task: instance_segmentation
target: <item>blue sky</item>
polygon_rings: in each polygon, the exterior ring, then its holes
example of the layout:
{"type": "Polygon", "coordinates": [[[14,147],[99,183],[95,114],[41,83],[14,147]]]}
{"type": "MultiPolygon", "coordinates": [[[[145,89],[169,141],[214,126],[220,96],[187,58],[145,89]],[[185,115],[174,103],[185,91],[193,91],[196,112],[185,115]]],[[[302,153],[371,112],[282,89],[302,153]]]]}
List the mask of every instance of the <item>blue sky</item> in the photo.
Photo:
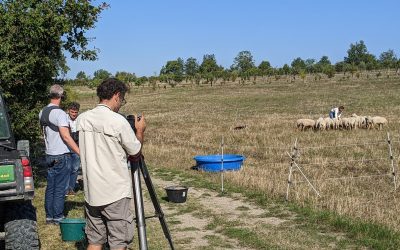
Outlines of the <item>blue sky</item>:
{"type": "Polygon", "coordinates": [[[257,66],[263,60],[267,60],[275,67],[280,67],[298,57],[303,59],[312,58],[318,60],[324,55],[328,56],[332,63],[343,60],[351,44],[363,40],[369,52],[377,56],[391,48],[400,58],[400,0],[333,0],[329,1],[317,0],[195,0],[169,0],[125,1],[109,0],[110,8],[104,11],[94,29],[89,31],[86,35],[95,38],[89,45],[100,49],[97,61],[85,62],[68,59],[69,70],[67,77],[73,79],[80,70],[93,77],[93,72],[99,69],[104,69],[114,74],[118,71],[126,71],[141,76],[158,75],[161,68],[168,61],[180,57],[185,60],[190,57],[195,57],[200,64],[204,54],[215,54],[218,64],[228,68],[232,65],[234,58],[240,51],[247,50],[251,52],[257,66]]]}

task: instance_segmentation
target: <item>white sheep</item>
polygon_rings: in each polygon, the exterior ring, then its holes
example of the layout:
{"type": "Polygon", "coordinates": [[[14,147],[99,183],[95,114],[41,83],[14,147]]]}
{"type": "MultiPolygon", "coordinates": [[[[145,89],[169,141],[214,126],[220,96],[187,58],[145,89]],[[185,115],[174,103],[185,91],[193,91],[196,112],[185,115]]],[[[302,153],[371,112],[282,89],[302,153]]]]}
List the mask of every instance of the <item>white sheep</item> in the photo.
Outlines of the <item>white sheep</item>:
{"type": "Polygon", "coordinates": [[[325,119],[324,117],[325,126],[326,130],[333,129],[333,125],[334,125],[333,121],[330,117],[326,117],[325,119]]]}
{"type": "Polygon", "coordinates": [[[334,130],[335,129],[339,129],[339,128],[341,125],[341,118],[333,118],[332,121],[334,130]]]}
{"type": "Polygon", "coordinates": [[[349,128],[350,130],[358,128],[357,127],[357,118],[355,117],[350,117],[348,118],[349,124],[349,128]]]}
{"type": "Polygon", "coordinates": [[[374,127],[380,130],[382,129],[384,125],[388,123],[387,119],[385,117],[375,116],[376,117],[372,117],[372,123],[374,127]]]}
{"type": "Polygon", "coordinates": [[[372,117],[370,116],[366,116],[365,119],[365,127],[368,129],[374,128],[373,127],[372,117]]]}
{"type": "Polygon", "coordinates": [[[302,131],[308,128],[314,128],[315,126],[315,121],[311,119],[298,119],[296,122],[296,124],[297,128],[301,130],[302,131]]]}
{"type": "Polygon", "coordinates": [[[349,118],[343,117],[345,118],[341,118],[340,121],[340,126],[344,129],[350,129],[350,122],[349,118]]]}
{"type": "Polygon", "coordinates": [[[365,122],[365,116],[359,116],[355,114],[351,114],[353,115],[350,117],[354,117],[356,120],[356,127],[361,128],[364,126],[365,122]]]}
{"type": "Polygon", "coordinates": [[[317,119],[315,126],[315,129],[320,130],[325,130],[326,126],[326,124],[323,117],[319,117],[321,118],[317,119]]]}

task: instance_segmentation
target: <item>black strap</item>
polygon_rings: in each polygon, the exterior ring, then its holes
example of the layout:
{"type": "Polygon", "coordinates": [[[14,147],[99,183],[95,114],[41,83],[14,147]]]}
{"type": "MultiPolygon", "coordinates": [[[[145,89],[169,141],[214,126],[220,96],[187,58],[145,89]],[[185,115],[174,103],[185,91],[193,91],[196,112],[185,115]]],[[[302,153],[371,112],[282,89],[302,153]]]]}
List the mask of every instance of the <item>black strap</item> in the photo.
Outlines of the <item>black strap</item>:
{"type": "Polygon", "coordinates": [[[50,122],[49,117],[51,111],[55,109],[62,109],[58,106],[45,106],[47,107],[43,108],[41,117],[40,118],[40,124],[43,129],[46,127],[48,127],[52,130],[56,132],[59,132],[59,127],[50,122]]]}

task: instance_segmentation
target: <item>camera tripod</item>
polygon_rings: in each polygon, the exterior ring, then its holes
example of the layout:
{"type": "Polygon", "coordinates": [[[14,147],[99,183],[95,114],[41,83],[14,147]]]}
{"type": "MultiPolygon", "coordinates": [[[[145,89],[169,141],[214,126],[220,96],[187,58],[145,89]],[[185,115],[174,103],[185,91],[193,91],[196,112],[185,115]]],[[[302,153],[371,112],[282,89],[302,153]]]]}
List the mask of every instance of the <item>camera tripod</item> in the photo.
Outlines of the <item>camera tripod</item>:
{"type": "Polygon", "coordinates": [[[145,219],[158,217],[163,231],[165,236],[169,243],[171,250],[175,250],[174,249],[171,236],[167,225],[160,205],[157,198],[155,190],[145,163],[143,155],[139,155],[138,159],[130,159],[129,162],[130,162],[133,185],[133,189],[135,209],[136,218],[135,219],[138,231],[138,235],[139,243],[140,250],[148,250],[147,244],[146,227],[145,219]],[[155,210],[155,215],[149,217],[145,217],[144,212],[143,199],[142,194],[140,174],[141,172],[149,193],[151,200],[155,210]]]}

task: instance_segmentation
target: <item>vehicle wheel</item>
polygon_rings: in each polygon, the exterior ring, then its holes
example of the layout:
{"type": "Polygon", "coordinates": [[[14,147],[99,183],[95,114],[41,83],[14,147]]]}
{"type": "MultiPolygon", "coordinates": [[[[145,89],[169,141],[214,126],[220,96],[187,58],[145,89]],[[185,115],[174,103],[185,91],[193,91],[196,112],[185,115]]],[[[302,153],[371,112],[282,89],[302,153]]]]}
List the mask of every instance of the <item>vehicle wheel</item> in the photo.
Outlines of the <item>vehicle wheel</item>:
{"type": "Polygon", "coordinates": [[[39,249],[39,241],[37,229],[36,215],[36,211],[31,202],[26,202],[22,203],[16,203],[8,207],[6,214],[6,222],[4,226],[5,234],[5,249],[39,249]]]}

